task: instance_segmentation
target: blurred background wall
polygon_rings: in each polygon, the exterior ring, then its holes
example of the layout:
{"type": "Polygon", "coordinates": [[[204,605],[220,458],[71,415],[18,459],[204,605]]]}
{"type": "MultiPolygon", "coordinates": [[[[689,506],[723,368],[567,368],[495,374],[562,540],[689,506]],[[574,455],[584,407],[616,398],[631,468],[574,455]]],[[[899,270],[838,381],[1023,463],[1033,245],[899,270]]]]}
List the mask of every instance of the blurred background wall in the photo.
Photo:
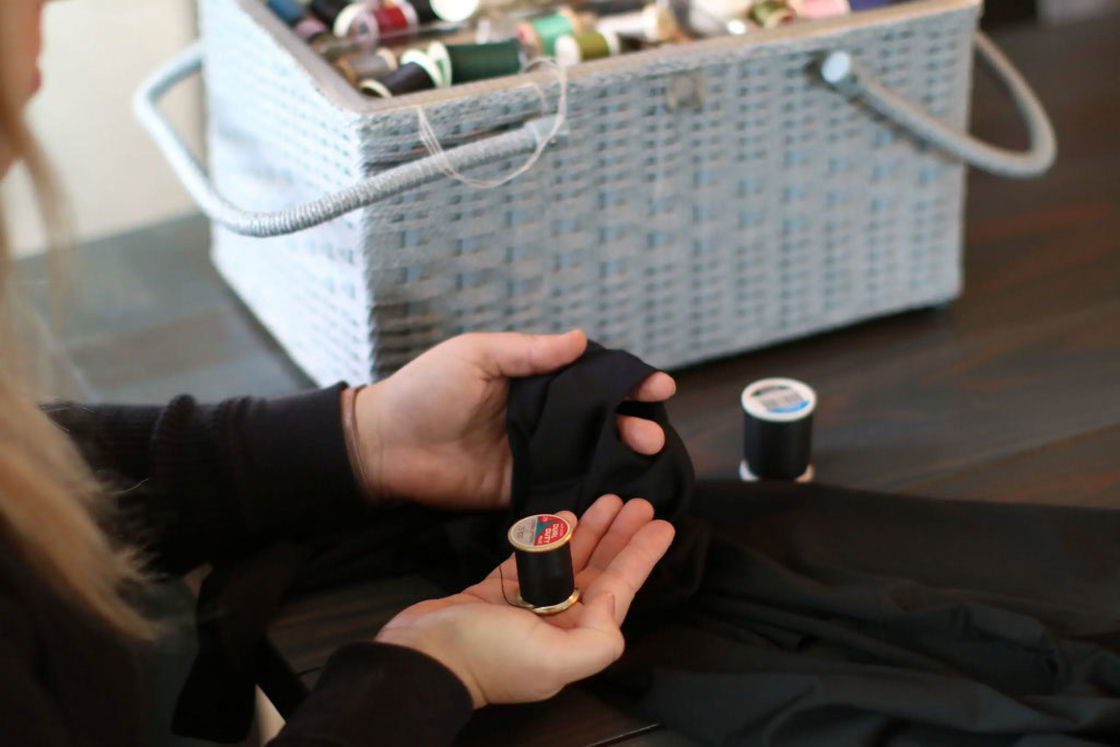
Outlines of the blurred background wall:
{"type": "MultiPolygon", "coordinates": [[[[196,33],[193,0],[80,0],[48,4],[45,12],[44,49],[41,63],[45,86],[29,108],[29,121],[52,161],[71,202],[79,241],[117,233],[193,211],[192,205],[130,113],[130,98],[138,83],[161,62],[190,43],[196,33]]],[[[4,181],[3,198],[17,254],[33,253],[43,247],[43,238],[24,173],[18,171],[4,181]]],[[[200,88],[193,84],[171,95],[165,108],[192,144],[199,147],[202,127],[200,88]]]]}

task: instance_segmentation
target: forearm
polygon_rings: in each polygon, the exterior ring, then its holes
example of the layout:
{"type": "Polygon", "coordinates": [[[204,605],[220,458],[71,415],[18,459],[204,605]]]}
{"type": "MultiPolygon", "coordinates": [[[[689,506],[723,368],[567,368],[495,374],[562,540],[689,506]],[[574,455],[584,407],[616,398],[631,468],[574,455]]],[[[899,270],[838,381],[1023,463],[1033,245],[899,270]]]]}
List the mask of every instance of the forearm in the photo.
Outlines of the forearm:
{"type": "Polygon", "coordinates": [[[151,555],[156,568],[179,573],[203,562],[218,560],[278,537],[307,535],[339,524],[363,508],[347,456],[341,423],[340,386],[281,399],[238,398],[203,406],[185,395],[163,407],[57,405],[46,410],[72,436],[95,471],[114,489],[118,507],[115,528],[126,541],[142,545],[151,555]]]}
{"type": "Polygon", "coordinates": [[[470,717],[473,707],[467,690],[451,671],[434,659],[411,649],[379,643],[358,643],[340,649],[328,661],[314,691],[295,713],[270,747],[344,747],[348,745],[392,745],[405,744],[423,747],[449,744],[470,717]]]}

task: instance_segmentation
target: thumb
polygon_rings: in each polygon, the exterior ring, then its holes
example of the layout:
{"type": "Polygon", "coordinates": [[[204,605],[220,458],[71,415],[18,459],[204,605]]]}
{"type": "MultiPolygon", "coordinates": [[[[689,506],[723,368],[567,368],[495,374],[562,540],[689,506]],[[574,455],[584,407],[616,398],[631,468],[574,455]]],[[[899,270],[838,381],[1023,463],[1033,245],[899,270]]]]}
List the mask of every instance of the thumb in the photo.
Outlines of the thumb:
{"type": "Polygon", "coordinates": [[[588,677],[601,671],[620,657],[624,649],[625,643],[614,614],[615,600],[612,592],[602,592],[586,601],[577,626],[563,632],[567,639],[561,666],[561,675],[565,684],[588,677]]]}
{"type": "Polygon", "coordinates": [[[559,335],[534,335],[512,332],[478,335],[478,362],[485,372],[491,376],[522,377],[551,372],[576,360],[586,350],[587,336],[580,330],[575,330],[559,335]]]}

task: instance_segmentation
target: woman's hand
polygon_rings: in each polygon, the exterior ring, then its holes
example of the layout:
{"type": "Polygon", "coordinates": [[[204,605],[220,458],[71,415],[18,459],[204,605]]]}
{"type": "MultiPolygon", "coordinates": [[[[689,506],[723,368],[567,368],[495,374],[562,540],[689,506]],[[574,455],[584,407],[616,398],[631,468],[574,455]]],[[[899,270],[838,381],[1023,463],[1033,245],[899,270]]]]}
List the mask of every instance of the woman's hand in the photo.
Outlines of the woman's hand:
{"type": "MultiPolygon", "coordinates": [[[[605,495],[587,510],[570,539],[577,588],[581,589],[581,600],[557,616],[540,616],[505,601],[518,598],[517,568],[512,556],[482,582],[454,596],[419,603],[400,612],[376,635],[379,641],[414,648],[445,664],[466,685],[476,708],[495,703],[531,702],[546,699],[568,684],[601,671],[620,656],[625,646],[620,627],[635,594],[672,541],[674,530],[668,522],[653,519],[654,511],[648,502],[638,498],[624,504],[617,496],[605,495]]],[[[557,515],[574,522],[575,517],[568,511],[557,515]]]]}
{"type": "MultiPolygon", "coordinates": [[[[576,360],[585,351],[587,340],[581,331],[558,335],[531,335],[516,333],[470,334],[453,338],[429,350],[386,379],[359,392],[356,404],[356,424],[362,469],[371,484],[365,486],[378,498],[402,498],[433,506],[462,509],[500,508],[509,505],[512,468],[512,458],[507,435],[506,408],[510,377],[522,377],[551,372],[576,360]]],[[[659,426],[648,420],[620,415],[619,428],[623,441],[638,453],[655,454],[664,446],[664,434],[659,426]]],[[[662,401],[675,393],[675,381],[660,371],[647,378],[630,396],[641,401],[662,401]]]]}

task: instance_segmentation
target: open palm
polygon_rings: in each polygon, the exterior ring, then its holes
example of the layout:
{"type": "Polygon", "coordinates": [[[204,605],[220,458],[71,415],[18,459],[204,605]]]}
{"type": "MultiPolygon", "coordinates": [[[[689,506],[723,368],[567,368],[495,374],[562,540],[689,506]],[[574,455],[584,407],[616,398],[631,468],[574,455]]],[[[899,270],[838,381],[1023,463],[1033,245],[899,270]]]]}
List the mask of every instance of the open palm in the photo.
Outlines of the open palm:
{"type": "MultiPolygon", "coordinates": [[[[621,655],[624,645],[620,626],[638,589],[671,543],[674,528],[666,522],[654,519],[651,504],[638,498],[624,504],[617,496],[605,495],[589,508],[575,529],[570,543],[577,587],[581,590],[581,600],[562,613],[544,617],[509,603],[518,595],[517,570],[512,556],[479,583],[458,594],[413,605],[395,616],[378,635],[378,640],[416,648],[442,662],[465,683],[477,707],[490,703],[528,702],[548,698],[568,684],[601,671],[621,655]]],[[[574,523],[576,518],[568,511],[557,515],[574,523]]]]}

